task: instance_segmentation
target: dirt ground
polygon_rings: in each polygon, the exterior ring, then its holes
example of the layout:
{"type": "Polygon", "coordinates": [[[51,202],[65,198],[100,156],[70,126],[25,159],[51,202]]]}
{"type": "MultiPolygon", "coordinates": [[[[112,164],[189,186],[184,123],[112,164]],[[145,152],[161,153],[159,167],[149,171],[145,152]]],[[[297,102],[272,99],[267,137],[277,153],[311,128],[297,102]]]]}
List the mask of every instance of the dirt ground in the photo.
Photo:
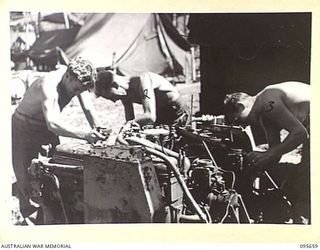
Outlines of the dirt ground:
{"type": "MultiPolygon", "coordinates": [[[[113,129],[113,136],[117,133],[125,121],[124,115],[124,111],[122,105],[120,101],[114,103],[111,101],[101,98],[97,98],[94,102],[95,107],[102,122],[102,126],[113,129]]],[[[82,127],[89,126],[82,111],[80,107],[77,99],[75,97],[71,102],[62,112],[62,117],[65,122],[70,124],[76,127],[82,127]]],[[[187,84],[178,84],[177,87],[183,99],[191,110],[191,102],[193,114],[200,110],[199,98],[200,88],[200,84],[198,81],[197,83],[187,84]]],[[[16,225],[21,225],[23,219],[20,214],[18,208],[18,199],[14,196],[12,196],[12,223],[16,225]]],[[[299,150],[296,150],[290,153],[289,153],[282,157],[281,162],[287,162],[291,164],[297,164],[300,160],[300,155],[299,150]]],[[[60,139],[61,143],[66,143],[76,139],[61,137],[60,139]]],[[[135,107],[136,115],[142,112],[141,105],[136,105],[135,107]]],[[[12,170],[12,181],[15,181],[14,175],[12,170]]],[[[12,106],[12,112],[15,108],[15,106],[12,106]]],[[[284,138],[285,133],[281,134],[284,138]]]]}

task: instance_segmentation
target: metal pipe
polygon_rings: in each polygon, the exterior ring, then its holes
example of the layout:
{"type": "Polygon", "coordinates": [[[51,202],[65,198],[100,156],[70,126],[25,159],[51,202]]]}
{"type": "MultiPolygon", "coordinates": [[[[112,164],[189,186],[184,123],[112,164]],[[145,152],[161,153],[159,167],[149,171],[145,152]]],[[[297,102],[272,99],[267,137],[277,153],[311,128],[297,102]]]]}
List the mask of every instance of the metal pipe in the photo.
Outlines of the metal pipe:
{"type": "Polygon", "coordinates": [[[128,143],[123,137],[123,133],[125,132],[121,131],[120,131],[117,136],[116,140],[121,144],[124,145],[128,145],[128,143]]]}
{"type": "Polygon", "coordinates": [[[212,155],[207,145],[204,140],[201,140],[201,141],[205,148],[210,158],[215,166],[216,167],[220,169],[212,155]]]}
{"type": "Polygon", "coordinates": [[[200,223],[202,222],[201,217],[200,219],[198,215],[181,215],[179,218],[179,222],[182,223],[200,223]]]}
{"type": "MultiPolygon", "coordinates": [[[[163,147],[148,140],[141,138],[133,136],[125,139],[125,141],[133,142],[159,151],[165,154],[166,155],[173,157],[178,160],[179,160],[179,154],[174,151],[171,150],[163,147]]],[[[184,161],[183,162],[185,170],[186,171],[189,169],[191,165],[190,160],[186,157],[184,157],[184,161]]]]}
{"type": "Polygon", "coordinates": [[[193,95],[191,95],[191,99],[190,112],[191,121],[192,121],[193,113],[193,95]]]}
{"type": "MultiPolygon", "coordinates": [[[[168,165],[173,172],[186,196],[191,203],[200,219],[205,222],[208,223],[208,221],[206,215],[204,214],[199,206],[193,197],[185,183],[182,175],[180,174],[179,169],[176,168],[174,163],[172,161],[168,156],[172,156],[176,158],[179,158],[179,154],[171,150],[162,147],[156,144],[142,138],[134,137],[129,137],[125,139],[125,141],[137,143],[146,147],[146,151],[164,160],[166,164],[168,165]],[[163,152],[159,151],[161,150],[165,151],[163,152]],[[164,154],[167,153],[168,155],[164,154]]],[[[185,159],[184,164],[189,161],[189,165],[187,169],[190,167],[190,162],[189,160],[186,156],[185,159]]]]}
{"type": "Polygon", "coordinates": [[[183,191],[188,199],[191,203],[197,214],[200,218],[202,220],[207,223],[208,223],[207,217],[206,216],[202,211],[198,204],[197,203],[194,199],[188,188],[185,183],[183,178],[179,171],[175,166],[175,165],[169,157],[161,152],[160,152],[157,150],[147,147],[146,148],[147,152],[148,152],[162,159],[163,159],[173,172],[175,177],[176,177],[183,191]]]}
{"type": "Polygon", "coordinates": [[[274,187],[274,188],[278,190],[280,188],[278,186],[271,177],[267,171],[264,171],[264,173],[269,180],[272,184],[274,187]]]}
{"type": "Polygon", "coordinates": [[[68,224],[69,224],[69,222],[66,211],[62,198],[60,191],[60,183],[58,178],[55,174],[51,173],[48,171],[44,171],[43,174],[44,175],[48,177],[52,180],[52,183],[54,183],[55,189],[53,192],[54,192],[55,196],[59,201],[62,212],[63,218],[65,223],[68,224]]]}
{"type": "MultiPolygon", "coordinates": [[[[125,141],[133,142],[146,146],[146,151],[164,160],[166,164],[170,167],[178,181],[183,191],[184,192],[194,208],[196,212],[201,219],[207,223],[208,223],[206,216],[202,211],[199,206],[194,199],[188,188],[185,183],[182,175],[180,174],[179,169],[176,168],[175,165],[169,157],[165,154],[157,149],[157,145],[147,140],[141,138],[135,137],[128,137],[125,141]]],[[[167,152],[172,154],[175,155],[180,155],[175,152],[167,149],[167,152]]]]}

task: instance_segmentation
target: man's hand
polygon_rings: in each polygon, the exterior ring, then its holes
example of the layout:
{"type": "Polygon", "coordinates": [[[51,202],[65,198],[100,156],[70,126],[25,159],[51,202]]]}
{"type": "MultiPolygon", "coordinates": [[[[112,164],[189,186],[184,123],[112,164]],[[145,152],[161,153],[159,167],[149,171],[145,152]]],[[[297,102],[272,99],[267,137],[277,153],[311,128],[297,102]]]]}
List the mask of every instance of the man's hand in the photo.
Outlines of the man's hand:
{"type": "Polygon", "coordinates": [[[98,132],[96,129],[92,129],[89,133],[86,134],[85,138],[88,142],[92,144],[93,143],[97,142],[99,140],[105,140],[107,137],[98,132]]]}
{"type": "Polygon", "coordinates": [[[270,151],[262,152],[252,151],[254,152],[251,152],[246,155],[248,164],[250,166],[257,169],[257,171],[261,171],[266,170],[266,169],[270,163],[271,163],[276,159],[272,153],[270,151]]]}
{"type": "Polygon", "coordinates": [[[127,121],[123,126],[121,129],[121,131],[126,131],[131,129],[135,129],[139,130],[141,129],[139,124],[133,120],[129,120],[131,121],[127,121]]]}
{"type": "Polygon", "coordinates": [[[121,144],[125,145],[129,145],[129,144],[125,139],[127,133],[131,130],[140,130],[141,128],[139,124],[133,120],[129,120],[131,121],[127,121],[120,130],[119,132],[116,140],[121,144]]]}

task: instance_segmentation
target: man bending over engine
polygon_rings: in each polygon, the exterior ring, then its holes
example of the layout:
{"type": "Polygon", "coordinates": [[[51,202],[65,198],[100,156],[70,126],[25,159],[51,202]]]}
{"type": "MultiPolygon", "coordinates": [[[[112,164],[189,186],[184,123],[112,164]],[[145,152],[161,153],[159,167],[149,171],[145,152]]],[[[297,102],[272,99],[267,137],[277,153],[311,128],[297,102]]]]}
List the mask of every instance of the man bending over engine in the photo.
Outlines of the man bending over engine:
{"type": "Polygon", "coordinates": [[[126,121],[133,121],[137,123],[141,126],[152,124],[165,124],[175,126],[185,126],[188,122],[190,117],[178,91],[176,89],[170,82],[160,75],[150,72],[146,72],[138,76],[130,77],[121,76],[103,68],[98,70],[98,77],[95,86],[95,92],[97,96],[101,96],[107,99],[114,101],[121,100],[125,109],[125,115],[126,121]],[[133,106],[133,103],[142,104],[144,113],[140,116],[135,117],[133,106]]]}
{"type": "Polygon", "coordinates": [[[276,84],[270,85],[253,97],[245,93],[235,93],[226,95],[224,103],[225,109],[226,121],[232,124],[243,126],[261,124],[265,131],[269,147],[268,151],[262,152],[251,152],[247,154],[248,161],[259,173],[271,167],[280,160],[282,155],[291,151],[303,144],[302,160],[300,165],[297,170],[295,178],[291,179],[294,188],[293,192],[295,197],[291,199],[295,210],[296,216],[310,218],[310,190],[309,181],[310,173],[309,150],[309,125],[310,85],[298,82],[284,82],[276,84]],[[280,139],[280,132],[283,128],[290,133],[282,142],[280,139]]]}
{"type": "Polygon", "coordinates": [[[95,130],[99,122],[92,104],[88,90],[92,87],[96,79],[96,73],[95,69],[90,62],[79,58],[71,61],[68,66],[61,66],[55,71],[53,71],[37,79],[28,89],[19,105],[12,116],[12,155],[13,167],[17,181],[20,211],[24,219],[36,211],[36,207],[31,204],[30,199],[30,183],[28,177],[28,169],[32,159],[37,157],[42,145],[47,144],[57,145],[59,142],[58,135],[86,140],[91,143],[95,142],[105,137],[95,130]],[[83,129],[71,126],[63,121],[61,114],[62,109],[67,105],[74,96],[78,97],[79,101],[91,128],[83,129]]]}

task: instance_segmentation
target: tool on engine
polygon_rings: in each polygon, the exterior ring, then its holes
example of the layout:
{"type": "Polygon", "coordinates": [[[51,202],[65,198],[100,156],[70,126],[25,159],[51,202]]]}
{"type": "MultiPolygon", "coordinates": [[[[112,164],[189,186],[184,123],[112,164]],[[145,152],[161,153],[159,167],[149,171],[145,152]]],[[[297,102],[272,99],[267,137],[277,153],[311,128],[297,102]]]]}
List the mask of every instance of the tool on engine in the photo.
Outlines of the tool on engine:
{"type": "Polygon", "coordinates": [[[105,148],[107,142],[106,142],[110,135],[112,131],[113,130],[102,127],[97,127],[96,130],[105,137],[103,140],[99,140],[96,142],[91,144],[93,148],[105,148]]]}
{"type": "Polygon", "coordinates": [[[110,134],[112,130],[110,129],[109,129],[102,127],[97,127],[96,130],[104,136],[106,137],[106,140],[110,134]]]}

